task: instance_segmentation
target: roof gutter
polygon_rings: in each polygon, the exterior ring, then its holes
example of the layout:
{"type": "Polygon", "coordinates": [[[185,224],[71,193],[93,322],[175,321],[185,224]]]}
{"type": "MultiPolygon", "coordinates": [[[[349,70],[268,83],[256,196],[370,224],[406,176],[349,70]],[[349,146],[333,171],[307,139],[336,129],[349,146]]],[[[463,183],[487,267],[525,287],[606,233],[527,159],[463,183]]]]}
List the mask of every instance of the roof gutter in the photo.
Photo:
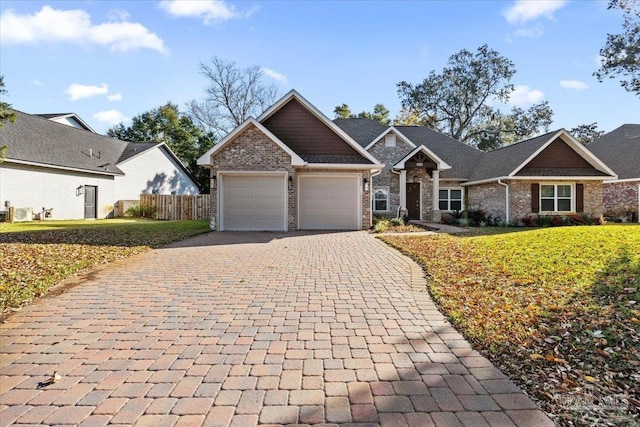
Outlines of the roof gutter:
{"type": "Polygon", "coordinates": [[[71,171],[97,175],[116,176],[121,176],[125,173],[119,172],[101,171],[62,166],[42,163],[12,159],[4,159],[4,163],[10,163],[26,165],[52,169],[71,171]]]}
{"type": "Polygon", "coordinates": [[[509,188],[510,188],[508,184],[501,181],[503,180],[499,179],[498,178],[497,183],[505,187],[505,210],[506,222],[509,223],[510,221],[510,215],[509,196],[509,188]]]}
{"type": "Polygon", "coordinates": [[[347,169],[379,171],[384,167],[384,165],[368,164],[354,164],[332,163],[306,163],[297,167],[312,169],[347,169]]]}

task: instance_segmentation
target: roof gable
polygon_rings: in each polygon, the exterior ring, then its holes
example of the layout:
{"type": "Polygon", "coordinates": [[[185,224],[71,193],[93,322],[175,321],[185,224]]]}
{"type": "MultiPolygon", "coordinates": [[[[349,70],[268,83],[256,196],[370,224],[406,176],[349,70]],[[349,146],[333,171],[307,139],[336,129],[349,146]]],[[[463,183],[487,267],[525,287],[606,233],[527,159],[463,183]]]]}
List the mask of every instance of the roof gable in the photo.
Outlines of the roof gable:
{"type": "Polygon", "coordinates": [[[625,124],[604,135],[588,145],[588,149],[618,174],[618,179],[625,180],[640,179],[640,124],[625,124]]]}
{"type": "Polygon", "coordinates": [[[257,120],[307,162],[312,163],[371,164],[379,165],[378,161],[346,133],[294,90],[292,90],[261,115],[257,120]]]}
{"type": "Polygon", "coordinates": [[[83,129],[89,131],[93,133],[98,133],[83,120],[75,113],[47,113],[45,114],[36,114],[36,115],[50,120],[59,123],[74,127],[79,129],[83,129]]]}
{"type": "Polygon", "coordinates": [[[483,182],[488,182],[506,178],[540,176],[557,178],[562,177],[590,176],[609,177],[615,176],[615,173],[574,138],[564,128],[485,153],[478,164],[474,169],[468,184],[483,182]]]}
{"type": "Polygon", "coordinates": [[[424,145],[420,145],[414,149],[394,165],[394,169],[405,169],[405,163],[418,153],[422,153],[432,160],[433,160],[438,170],[442,170],[451,169],[451,166],[450,166],[430,150],[424,145]]]}
{"type": "Polygon", "coordinates": [[[245,130],[251,126],[254,126],[263,134],[277,145],[291,157],[291,164],[295,166],[301,166],[307,164],[304,160],[263,125],[253,118],[250,118],[237,127],[198,159],[197,164],[201,166],[210,166],[212,156],[214,155],[231,142],[245,130]]]}
{"type": "Polygon", "coordinates": [[[394,133],[398,137],[411,148],[415,148],[417,144],[415,144],[405,136],[396,128],[393,126],[391,126],[386,129],[364,148],[369,151],[373,146],[384,138],[390,133],[394,133]]]}
{"type": "Polygon", "coordinates": [[[0,130],[0,145],[7,145],[6,163],[14,163],[31,164],[61,169],[75,170],[108,175],[119,175],[123,172],[116,166],[128,143],[52,121],[42,117],[14,110],[16,114],[16,122],[6,122],[0,130]]]}

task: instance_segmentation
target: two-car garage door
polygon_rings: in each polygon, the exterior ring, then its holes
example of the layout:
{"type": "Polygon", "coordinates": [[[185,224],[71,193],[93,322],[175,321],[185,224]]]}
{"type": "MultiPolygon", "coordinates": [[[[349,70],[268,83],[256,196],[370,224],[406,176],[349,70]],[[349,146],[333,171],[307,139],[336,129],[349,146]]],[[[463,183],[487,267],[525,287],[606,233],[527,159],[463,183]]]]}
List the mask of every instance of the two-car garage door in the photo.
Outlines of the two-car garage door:
{"type": "MultiPolygon", "coordinates": [[[[288,183],[287,176],[283,174],[225,174],[221,176],[220,201],[220,230],[269,230],[278,231],[287,230],[287,195],[288,183]]],[[[298,176],[298,229],[317,230],[359,229],[361,224],[360,191],[360,177],[356,175],[309,175],[298,176]]]]}

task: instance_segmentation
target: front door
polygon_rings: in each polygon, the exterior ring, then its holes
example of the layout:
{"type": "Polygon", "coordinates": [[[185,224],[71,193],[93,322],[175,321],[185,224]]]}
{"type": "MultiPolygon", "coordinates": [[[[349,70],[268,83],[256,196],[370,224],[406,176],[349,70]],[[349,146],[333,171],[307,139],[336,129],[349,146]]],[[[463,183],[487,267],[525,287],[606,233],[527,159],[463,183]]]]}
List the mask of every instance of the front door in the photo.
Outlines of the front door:
{"type": "Polygon", "coordinates": [[[95,219],[96,217],[97,188],[97,186],[84,186],[84,219],[95,219]]]}
{"type": "Polygon", "coordinates": [[[410,220],[420,220],[420,213],[421,209],[420,202],[420,183],[406,183],[406,199],[407,215],[410,220]]]}

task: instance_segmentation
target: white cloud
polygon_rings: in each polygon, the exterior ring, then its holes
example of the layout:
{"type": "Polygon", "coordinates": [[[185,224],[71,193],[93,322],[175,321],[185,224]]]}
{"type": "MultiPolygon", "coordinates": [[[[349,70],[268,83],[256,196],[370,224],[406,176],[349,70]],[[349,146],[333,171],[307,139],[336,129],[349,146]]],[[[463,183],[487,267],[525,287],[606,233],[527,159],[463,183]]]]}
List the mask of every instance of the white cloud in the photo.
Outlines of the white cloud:
{"type": "Polygon", "coordinates": [[[212,22],[229,20],[239,16],[234,7],[221,0],[165,0],[160,2],[160,7],[172,15],[178,17],[192,17],[201,18],[206,25],[212,22]]]}
{"type": "Polygon", "coordinates": [[[129,118],[125,116],[120,112],[116,110],[110,110],[106,111],[102,111],[97,113],[92,116],[99,121],[111,125],[115,125],[129,120],[129,118]]]}
{"type": "Polygon", "coordinates": [[[108,85],[105,83],[103,83],[99,86],[95,86],[83,85],[74,83],[69,86],[65,91],[70,96],[69,100],[73,101],[94,96],[108,94],[108,85]]]}
{"type": "Polygon", "coordinates": [[[538,38],[544,34],[544,27],[539,24],[535,26],[530,28],[522,28],[516,31],[513,35],[516,37],[534,38],[538,38]]]}
{"type": "Polygon", "coordinates": [[[563,7],[564,7],[567,2],[566,0],[516,0],[514,4],[504,11],[503,15],[510,24],[521,24],[538,18],[543,16],[549,19],[553,19],[554,12],[563,7]]]}
{"type": "Polygon", "coordinates": [[[537,103],[544,99],[544,94],[541,90],[533,89],[526,85],[516,85],[513,91],[510,95],[509,104],[519,106],[537,103]]]}
{"type": "Polygon", "coordinates": [[[41,86],[44,84],[38,79],[34,79],[30,81],[30,83],[36,86],[41,86]]]}
{"type": "Polygon", "coordinates": [[[107,95],[107,100],[112,102],[117,101],[121,101],[123,97],[122,96],[120,93],[114,93],[116,94],[111,94],[107,95]]]}
{"type": "Polygon", "coordinates": [[[288,80],[286,76],[273,70],[266,68],[262,68],[261,71],[267,76],[275,80],[280,82],[287,83],[288,80]]]}
{"type": "Polygon", "coordinates": [[[162,39],[141,24],[126,21],[126,15],[121,12],[116,20],[100,24],[92,24],[90,15],[83,10],[78,9],[70,10],[56,10],[49,6],[43,6],[41,10],[33,14],[18,15],[14,10],[9,10],[0,15],[0,42],[8,44],[26,44],[44,42],[50,43],[63,42],[83,45],[92,44],[108,47],[112,51],[120,51],[124,52],[144,48],[155,50],[163,53],[166,52],[162,39]]]}
{"type": "Polygon", "coordinates": [[[588,89],[588,85],[585,83],[581,81],[573,80],[561,80],[560,83],[562,87],[579,91],[583,90],[588,89]]]}

